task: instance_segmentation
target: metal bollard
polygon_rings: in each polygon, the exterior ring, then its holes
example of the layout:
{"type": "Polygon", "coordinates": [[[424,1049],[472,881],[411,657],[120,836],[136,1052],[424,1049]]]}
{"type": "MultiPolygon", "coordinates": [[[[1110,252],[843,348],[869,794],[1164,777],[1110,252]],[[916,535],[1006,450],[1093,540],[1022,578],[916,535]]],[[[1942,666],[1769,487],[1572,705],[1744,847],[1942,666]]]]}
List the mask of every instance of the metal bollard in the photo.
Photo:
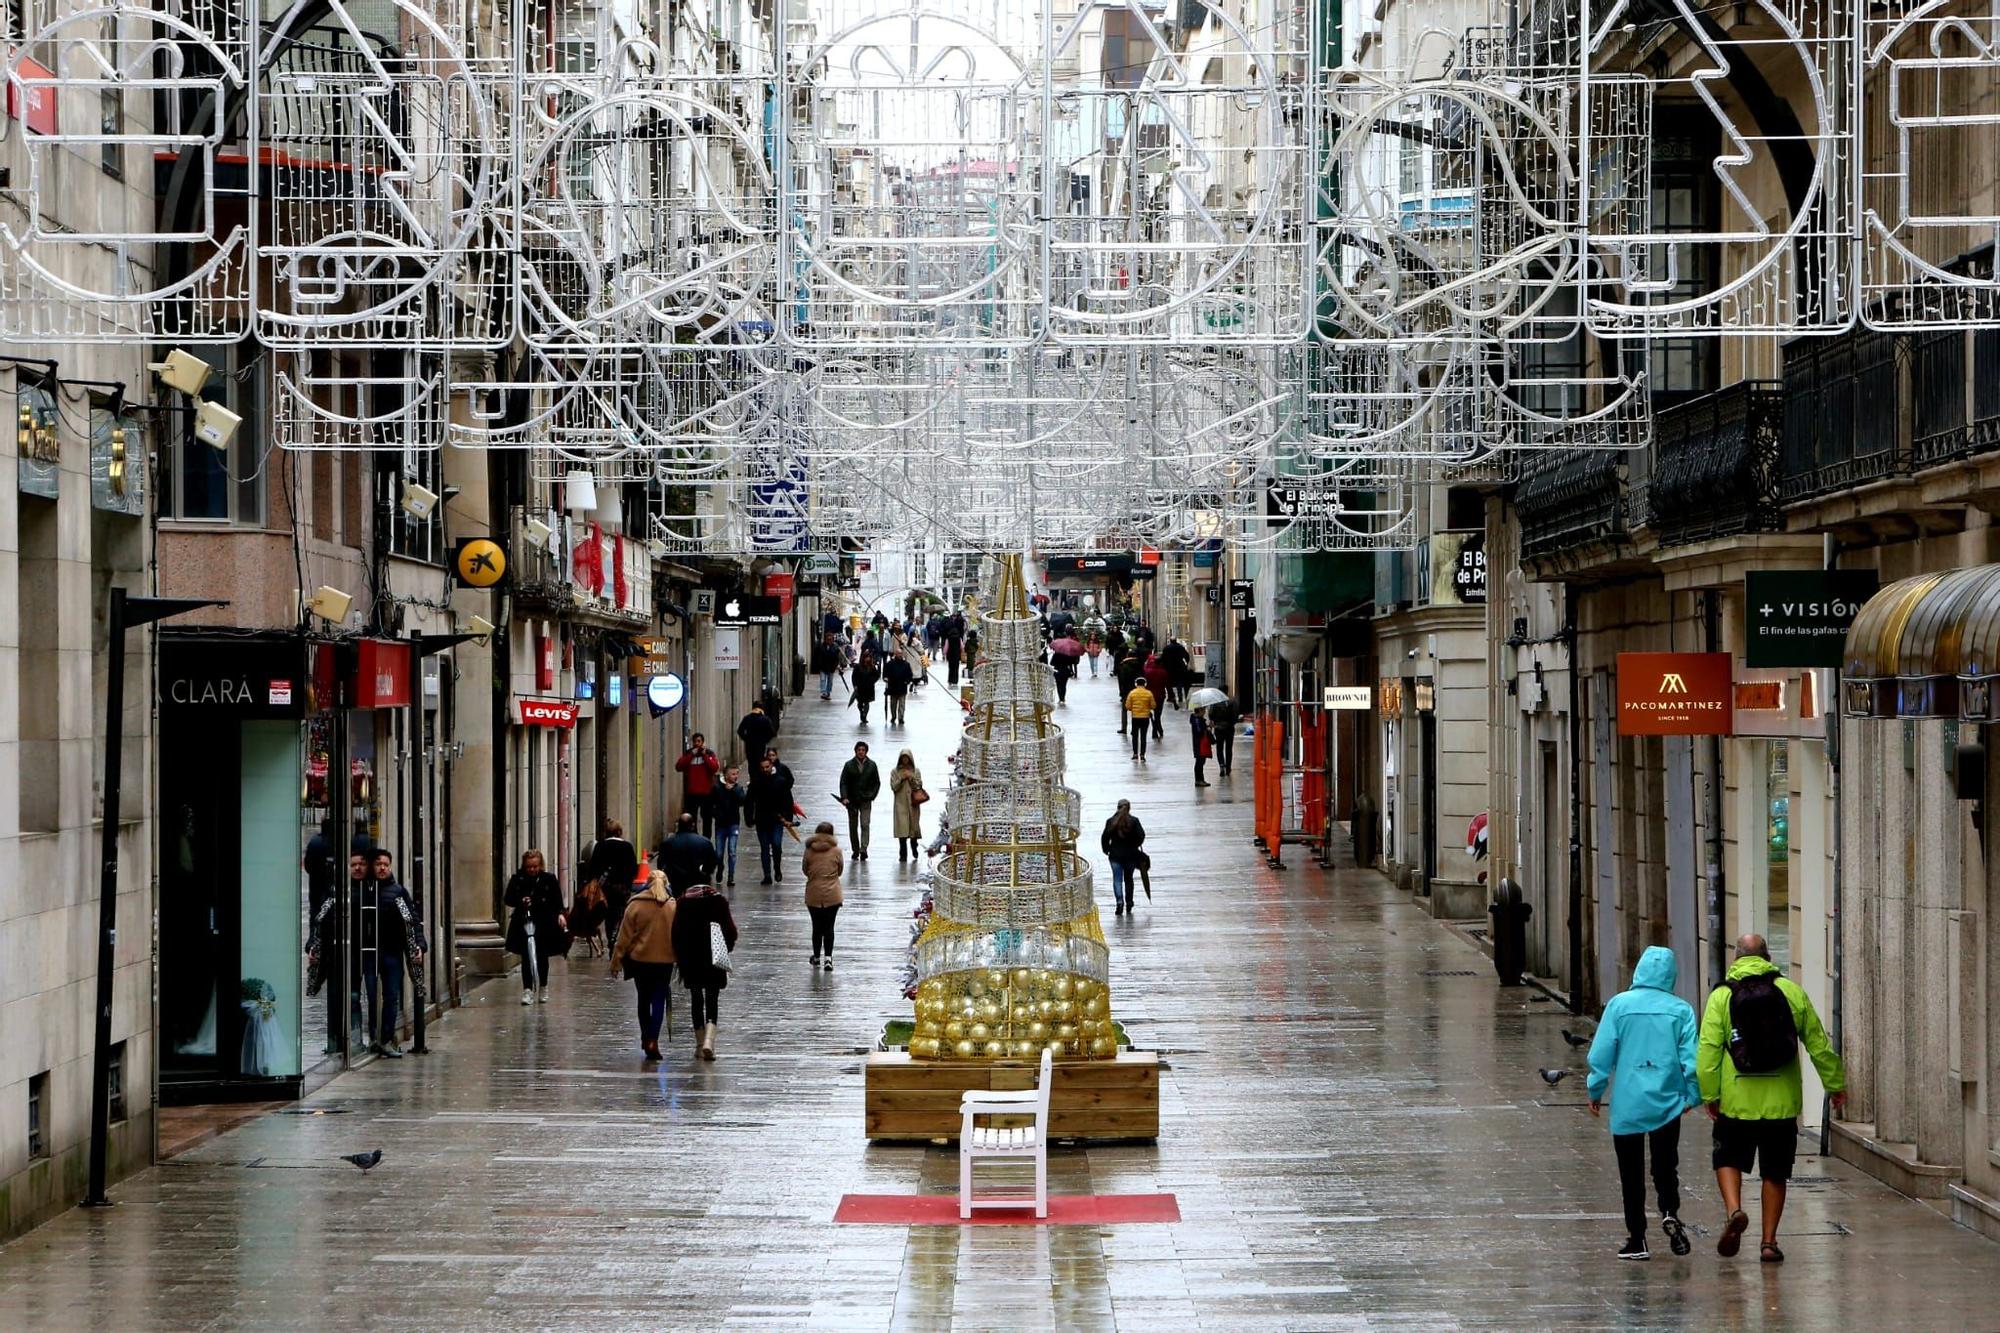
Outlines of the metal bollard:
{"type": "Polygon", "coordinates": [[[1525,967],[1527,922],[1532,913],[1532,906],[1524,901],[1519,886],[1509,878],[1503,878],[1496,889],[1494,902],[1489,907],[1492,923],[1493,954],[1495,967],[1501,984],[1508,986],[1520,985],[1525,967]]]}

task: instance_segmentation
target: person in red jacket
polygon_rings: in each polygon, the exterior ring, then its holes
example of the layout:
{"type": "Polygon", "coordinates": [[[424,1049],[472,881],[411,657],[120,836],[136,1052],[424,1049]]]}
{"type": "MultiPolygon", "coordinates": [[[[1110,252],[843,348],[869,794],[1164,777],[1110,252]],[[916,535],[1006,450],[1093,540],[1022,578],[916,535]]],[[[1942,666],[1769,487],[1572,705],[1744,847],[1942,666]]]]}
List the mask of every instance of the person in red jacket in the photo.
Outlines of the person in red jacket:
{"type": "Polygon", "coordinates": [[[1156,702],[1152,717],[1152,737],[1157,740],[1164,740],[1162,716],[1168,699],[1167,691],[1171,683],[1171,674],[1168,668],[1160,659],[1158,654],[1148,654],[1143,670],[1143,675],[1156,702]]]}
{"type": "Polygon", "coordinates": [[[702,827],[702,836],[713,839],[715,813],[712,798],[717,777],[721,770],[720,758],[706,747],[703,733],[693,733],[689,746],[676,762],[676,769],[685,776],[685,793],[684,810],[699,817],[702,827]]]}

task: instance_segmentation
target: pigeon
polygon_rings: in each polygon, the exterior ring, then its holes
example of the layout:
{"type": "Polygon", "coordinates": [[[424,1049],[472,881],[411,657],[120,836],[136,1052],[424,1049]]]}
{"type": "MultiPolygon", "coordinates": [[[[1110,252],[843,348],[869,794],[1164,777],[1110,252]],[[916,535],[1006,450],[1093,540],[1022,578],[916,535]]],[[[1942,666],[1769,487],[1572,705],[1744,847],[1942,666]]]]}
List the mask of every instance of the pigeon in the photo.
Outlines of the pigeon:
{"type": "Polygon", "coordinates": [[[359,1153],[344,1155],[341,1159],[357,1167],[365,1173],[377,1165],[382,1159],[383,1155],[382,1150],[377,1149],[364,1153],[359,1153]]]}
{"type": "Polygon", "coordinates": [[[1569,1074],[1569,1070],[1553,1070],[1541,1067],[1538,1072],[1543,1081],[1552,1087],[1556,1086],[1569,1074]]]}
{"type": "Polygon", "coordinates": [[[1574,1034],[1569,1029],[1565,1028],[1560,1030],[1563,1040],[1572,1048],[1586,1046],[1589,1042],[1588,1038],[1574,1034]]]}

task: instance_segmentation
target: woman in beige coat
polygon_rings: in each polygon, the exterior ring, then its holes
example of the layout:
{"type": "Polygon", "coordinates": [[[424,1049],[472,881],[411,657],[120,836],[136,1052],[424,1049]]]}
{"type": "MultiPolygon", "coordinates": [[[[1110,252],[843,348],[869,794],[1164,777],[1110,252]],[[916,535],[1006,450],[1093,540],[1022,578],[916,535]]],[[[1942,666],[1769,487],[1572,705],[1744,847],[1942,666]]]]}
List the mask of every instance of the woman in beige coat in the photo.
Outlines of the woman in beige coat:
{"type": "Polygon", "coordinates": [[[834,931],[835,918],[843,901],[841,877],[844,867],[844,860],[832,823],[822,821],[804,843],[802,869],[805,880],[805,901],[812,923],[812,967],[831,970],[833,963],[834,931]]]}
{"type": "Polygon", "coordinates": [[[909,749],[900,752],[897,764],[890,777],[890,787],[893,797],[893,831],[898,843],[900,863],[918,861],[921,836],[921,807],[915,798],[917,793],[923,790],[923,778],[909,749]]]}
{"type": "Polygon", "coordinates": [[[629,900],[610,959],[614,971],[620,968],[635,983],[642,1048],[648,1060],[660,1060],[659,1034],[670,1003],[670,984],[676,960],[672,937],[677,903],[669,896],[666,874],[653,871],[646,888],[629,900]]]}

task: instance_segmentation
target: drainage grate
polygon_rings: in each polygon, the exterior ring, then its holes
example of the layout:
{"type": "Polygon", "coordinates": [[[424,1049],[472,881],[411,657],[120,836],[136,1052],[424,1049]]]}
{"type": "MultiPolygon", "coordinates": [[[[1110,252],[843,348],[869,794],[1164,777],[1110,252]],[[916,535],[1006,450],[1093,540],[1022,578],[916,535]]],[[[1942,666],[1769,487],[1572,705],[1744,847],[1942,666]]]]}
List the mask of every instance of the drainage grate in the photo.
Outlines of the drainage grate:
{"type": "Polygon", "coordinates": [[[1424,977],[1476,977],[1482,974],[1477,970],[1469,970],[1428,970],[1419,972],[1418,975],[1424,977]]]}

